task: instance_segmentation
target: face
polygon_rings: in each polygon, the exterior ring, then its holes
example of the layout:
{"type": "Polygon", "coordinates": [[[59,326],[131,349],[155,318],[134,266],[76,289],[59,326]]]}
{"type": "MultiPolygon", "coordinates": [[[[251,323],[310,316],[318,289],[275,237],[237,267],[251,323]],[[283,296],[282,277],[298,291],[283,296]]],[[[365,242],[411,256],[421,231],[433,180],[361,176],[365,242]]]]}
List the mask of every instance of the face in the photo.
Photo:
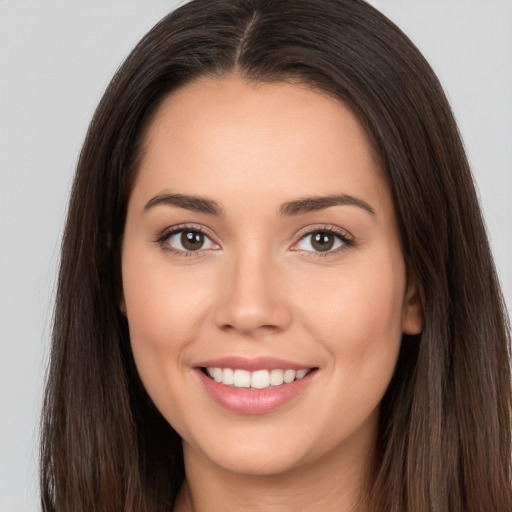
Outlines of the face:
{"type": "Polygon", "coordinates": [[[274,474],[336,458],[360,460],[368,455],[375,441],[379,404],[392,376],[403,333],[418,333],[422,321],[415,288],[407,279],[391,195],[360,124],[345,106],[328,96],[302,86],[286,83],[249,85],[235,75],[220,79],[201,79],[171,94],[160,107],[147,133],[142,160],[129,202],[122,251],[123,300],[121,306],[128,320],[134,357],[143,383],[158,409],[183,438],[186,457],[197,457],[231,471],[249,474],[274,474]]]}

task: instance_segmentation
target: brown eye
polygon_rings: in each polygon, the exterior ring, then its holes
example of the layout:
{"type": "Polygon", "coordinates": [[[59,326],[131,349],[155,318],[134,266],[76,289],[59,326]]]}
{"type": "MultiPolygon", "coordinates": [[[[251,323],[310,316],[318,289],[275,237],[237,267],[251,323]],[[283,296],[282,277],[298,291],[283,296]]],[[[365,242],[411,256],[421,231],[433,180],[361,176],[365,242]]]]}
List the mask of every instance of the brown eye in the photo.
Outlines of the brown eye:
{"type": "Polygon", "coordinates": [[[304,235],[294,247],[294,250],[298,250],[316,253],[320,253],[335,252],[336,250],[345,246],[352,246],[352,241],[347,237],[327,229],[323,230],[312,231],[304,235]]]}
{"type": "Polygon", "coordinates": [[[168,246],[177,253],[187,253],[210,249],[219,249],[218,245],[213,242],[208,236],[199,230],[185,229],[180,229],[162,238],[162,243],[168,246]]]}
{"type": "Polygon", "coordinates": [[[181,244],[185,250],[190,251],[196,251],[202,248],[204,241],[204,236],[202,233],[190,231],[183,231],[181,235],[181,244]]]}
{"type": "Polygon", "coordinates": [[[316,250],[320,252],[328,251],[333,248],[336,240],[336,236],[331,233],[323,232],[316,232],[311,235],[311,246],[316,250]]]}

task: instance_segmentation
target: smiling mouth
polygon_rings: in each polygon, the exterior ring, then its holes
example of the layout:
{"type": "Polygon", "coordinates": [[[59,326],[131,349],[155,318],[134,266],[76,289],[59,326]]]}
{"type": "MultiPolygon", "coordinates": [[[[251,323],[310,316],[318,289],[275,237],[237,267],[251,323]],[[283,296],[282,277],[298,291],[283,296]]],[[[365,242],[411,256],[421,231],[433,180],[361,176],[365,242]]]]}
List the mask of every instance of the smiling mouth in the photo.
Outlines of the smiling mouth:
{"type": "Polygon", "coordinates": [[[253,371],[238,369],[214,367],[201,367],[202,372],[216,382],[235,388],[240,388],[260,390],[292,383],[297,380],[301,380],[316,368],[302,369],[297,370],[291,369],[276,369],[268,370],[264,369],[253,371]]]}

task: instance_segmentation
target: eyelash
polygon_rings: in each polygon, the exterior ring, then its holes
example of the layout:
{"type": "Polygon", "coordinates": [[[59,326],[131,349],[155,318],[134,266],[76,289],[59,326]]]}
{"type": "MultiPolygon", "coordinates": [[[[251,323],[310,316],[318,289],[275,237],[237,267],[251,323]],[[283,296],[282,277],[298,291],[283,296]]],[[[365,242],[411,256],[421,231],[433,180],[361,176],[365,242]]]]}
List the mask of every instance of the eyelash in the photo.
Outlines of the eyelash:
{"type": "MultiPolygon", "coordinates": [[[[291,250],[299,252],[307,252],[313,257],[328,257],[354,246],[354,240],[344,231],[331,226],[316,226],[306,228],[298,235],[299,239],[293,245],[291,250]],[[342,245],[334,250],[318,251],[311,251],[299,249],[292,249],[307,237],[318,233],[332,235],[339,239],[342,245]]],[[[208,231],[201,227],[194,225],[178,225],[164,231],[157,237],[156,242],[163,248],[180,257],[190,257],[199,256],[201,252],[208,249],[199,249],[196,251],[192,251],[177,249],[168,243],[169,238],[177,234],[185,232],[198,233],[209,239],[214,244],[219,246],[212,238],[208,231]]]]}

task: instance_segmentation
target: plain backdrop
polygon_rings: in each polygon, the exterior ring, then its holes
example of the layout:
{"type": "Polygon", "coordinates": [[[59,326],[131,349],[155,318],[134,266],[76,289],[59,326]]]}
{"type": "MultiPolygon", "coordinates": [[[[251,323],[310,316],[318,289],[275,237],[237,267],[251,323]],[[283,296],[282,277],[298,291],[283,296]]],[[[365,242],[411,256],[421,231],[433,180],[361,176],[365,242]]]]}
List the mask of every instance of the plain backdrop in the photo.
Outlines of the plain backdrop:
{"type": "MultiPolygon", "coordinates": [[[[37,468],[38,421],[49,342],[53,295],[66,202],[80,146],[93,111],[113,73],[132,47],[151,26],[176,5],[176,0],[0,0],[0,380],[0,512],[34,512],[38,509],[37,468]]],[[[512,302],[512,0],[375,0],[370,2],[396,22],[420,48],[438,73],[455,111],[474,171],[499,272],[510,309],[512,302]]]]}

